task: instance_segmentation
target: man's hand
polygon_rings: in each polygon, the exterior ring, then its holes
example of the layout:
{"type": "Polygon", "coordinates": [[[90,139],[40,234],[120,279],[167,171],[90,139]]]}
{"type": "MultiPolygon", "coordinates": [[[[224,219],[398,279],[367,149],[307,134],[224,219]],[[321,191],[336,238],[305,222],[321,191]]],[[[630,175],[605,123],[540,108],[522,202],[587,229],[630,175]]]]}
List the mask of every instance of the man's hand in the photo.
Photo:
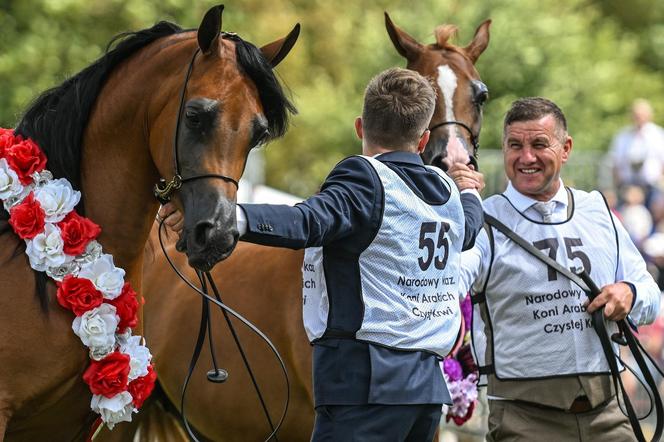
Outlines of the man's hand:
{"type": "Polygon", "coordinates": [[[184,225],[184,218],[181,212],[177,208],[174,204],[170,202],[162,206],[161,206],[156,217],[156,221],[160,223],[163,219],[166,227],[180,235],[183,229],[184,225]]]}
{"type": "Polygon", "coordinates": [[[623,319],[627,316],[631,309],[634,295],[629,285],[623,282],[610,284],[603,287],[600,293],[587,307],[587,311],[591,313],[604,306],[604,316],[608,319],[614,321],[618,321],[623,319]]]}
{"type": "Polygon", "coordinates": [[[474,189],[480,192],[485,186],[483,174],[464,164],[460,163],[455,163],[448,169],[447,173],[454,181],[460,191],[468,189],[474,189]]]}

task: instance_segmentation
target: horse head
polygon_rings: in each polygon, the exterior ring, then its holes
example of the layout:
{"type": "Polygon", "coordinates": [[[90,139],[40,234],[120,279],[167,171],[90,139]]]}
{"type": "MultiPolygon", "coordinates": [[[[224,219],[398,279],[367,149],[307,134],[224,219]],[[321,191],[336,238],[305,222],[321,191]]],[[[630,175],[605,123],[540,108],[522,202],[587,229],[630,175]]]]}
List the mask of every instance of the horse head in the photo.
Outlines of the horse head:
{"type": "MultiPolygon", "coordinates": [[[[291,50],[299,34],[299,24],[285,37],[258,49],[234,33],[220,32],[223,6],[215,6],[206,13],[196,33],[196,41],[186,73],[180,80],[182,84],[178,95],[172,94],[166,108],[177,109],[174,136],[171,130],[152,131],[156,136],[150,143],[151,154],[162,177],[175,177],[168,182],[164,180],[155,187],[155,194],[163,202],[169,200],[174,190],[174,202],[184,214],[184,227],[177,249],[187,253],[190,265],[200,270],[209,270],[214,264],[230,255],[238,240],[235,212],[237,186],[250,150],[284,134],[287,126],[288,113],[296,111],[285,95],[272,70],[291,50]]],[[[154,121],[154,128],[173,126],[173,113],[165,114],[154,121]]]]}
{"type": "Polygon", "coordinates": [[[385,22],[388,34],[397,51],[407,60],[407,68],[414,70],[431,80],[436,87],[437,95],[436,108],[429,126],[431,136],[426,148],[422,155],[424,162],[446,170],[455,162],[470,163],[477,167],[476,158],[479,145],[478,141],[482,120],[482,108],[488,97],[488,89],[482,81],[474,65],[489,43],[489,28],[492,21],[486,20],[477,28],[473,40],[465,47],[455,46],[448,41],[456,32],[456,27],[452,25],[440,25],[435,30],[436,43],[425,46],[394,24],[385,12],[385,22]]]}

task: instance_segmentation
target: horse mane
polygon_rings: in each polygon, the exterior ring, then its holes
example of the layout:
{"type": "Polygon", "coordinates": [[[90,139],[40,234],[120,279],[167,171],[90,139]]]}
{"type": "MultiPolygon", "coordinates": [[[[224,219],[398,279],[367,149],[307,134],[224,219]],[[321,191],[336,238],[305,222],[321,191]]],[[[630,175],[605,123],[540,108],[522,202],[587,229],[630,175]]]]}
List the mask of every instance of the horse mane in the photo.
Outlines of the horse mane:
{"type": "Polygon", "coordinates": [[[456,35],[458,30],[457,26],[449,24],[444,24],[436,27],[434,33],[436,40],[436,45],[440,49],[456,49],[457,47],[447,41],[451,38],[454,38],[456,35]]]}
{"type": "MultiPolygon", "coordinates": [[[[181,28],[170,22],[160,22],[147,29],[119,34],[110,41],[103,56],[87,67],[61,84],[42,93],[30,104],[17,125],[15,133],[33,139],[44,152],[48,160],[47,168],[57,177],[69,179],[73,187],[80,190],[80,165],[84,132],[97,97],[110,73],[123,61],[142,48],[162,37],[182,32],[181,28]]],[[[43,310],[48,311],[48,299],[46,293],[46,275],[41,272],[35,272],[37,297],[43,310]]],[[[0,207],[0,235],[10,231],[8,212],[0,207]]],[[[21,241],[12,255],[15,256],[26,247],[21,241]]],[[[81,201],[77,209],[80,214],[84,213],[81,201]]]]}
{"type": "Polygon", "coordinates": [[[150,28],[134,32],[123,33],[114,37],[108,45],[105,54],[77,74],[66,80],[60,85],[46,91],[36,98],[24,113],[14,132],[31,138],[41,147],[48,159],[48,168],[55,176],[68,179],[73,187],[80,190],[80,165],[84,130],[87,125],[91,111],[104,84],[109,75],[118,65],[140,49],[162,37],[181,32],[181,28],[170,22],[160,22],[150,28]]]}
{"type": "Polygon", "coordinates": [[[284,135],[288,127],[289,113],[296,114],[297,110],[286,96],[280,83],[275,74],[271,65],[266,59],[258,48],[249,42],[239,39],[236,43],[236,56],[238,63],[243,71],[250,78],[257,88],[259,95],[268,124],[270,139],[280,138],[284,135]]]}

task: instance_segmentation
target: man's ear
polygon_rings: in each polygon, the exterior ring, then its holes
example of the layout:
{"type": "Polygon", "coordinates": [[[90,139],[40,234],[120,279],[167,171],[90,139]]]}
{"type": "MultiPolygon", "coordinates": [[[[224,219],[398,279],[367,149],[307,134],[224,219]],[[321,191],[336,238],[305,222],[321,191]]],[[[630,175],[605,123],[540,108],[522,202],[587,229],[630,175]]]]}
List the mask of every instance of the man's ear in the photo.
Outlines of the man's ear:
{"type": "Polygon", "coordinates": [[[426,147],[428,143],[430,136],[430,131],[426,130],[421,137],[418,144],[417,152],[418,154],[422,154],[426,147]]]}
{"type": "Polygon", "coordinates": [[[355,130],[358,137],[361,141],[363,138],[363,132],[362,119],[361,117],[357,117],[355,121],[355,130]]]}
{"type": "Polygon", "coordinates": [[[573,146],[573,138],[568,135],[564,144],[563,145],[563,150],[562,157],[563,163],[567,162],[571,153],[573,146]]]}

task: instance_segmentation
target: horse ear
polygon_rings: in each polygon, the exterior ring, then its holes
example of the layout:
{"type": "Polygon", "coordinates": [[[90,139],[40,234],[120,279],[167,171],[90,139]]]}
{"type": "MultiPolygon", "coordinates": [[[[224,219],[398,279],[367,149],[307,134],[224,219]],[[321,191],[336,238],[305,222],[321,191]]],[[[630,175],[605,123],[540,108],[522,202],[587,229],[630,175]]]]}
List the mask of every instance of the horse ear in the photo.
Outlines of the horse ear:
{"type": "Polygon", "coordinates": [[[224,5],[218,5],[209,9],[206,13],[198,29],[197,36],[199,47],[204,54],[209,52],[212,47],[218,40],[221,28],[224,5]]]}
{"type": "Polygon", "coordinates": [[[422,45],[418,42],[415,39],[399,28],[392,22],[387,12],[385,12],[385,25],[390,38],[393,44],[400,55],[410,61],[416,58],[423,50],[422,45]]]}
{"type": "Polygon", "coordinates": [[[300,25],[298,22],[286,37],[285,37],[263,46],[260,49],[264,56],[269,61],[273,68],[277,66],[287,55],[293,47],[299,36],[300,30],[300,25]]]}
{"type": "Polygon", "coordinates": [[[464,48],[469,58],[475,63],[479,57],[484,51],[487,47],[489,42],[490,35],[489,34],[489,29],[491,24],[491,20],[489,19],[483,22],[477,29],[475,33],[474,37],[470,44],[464,48]]]}

